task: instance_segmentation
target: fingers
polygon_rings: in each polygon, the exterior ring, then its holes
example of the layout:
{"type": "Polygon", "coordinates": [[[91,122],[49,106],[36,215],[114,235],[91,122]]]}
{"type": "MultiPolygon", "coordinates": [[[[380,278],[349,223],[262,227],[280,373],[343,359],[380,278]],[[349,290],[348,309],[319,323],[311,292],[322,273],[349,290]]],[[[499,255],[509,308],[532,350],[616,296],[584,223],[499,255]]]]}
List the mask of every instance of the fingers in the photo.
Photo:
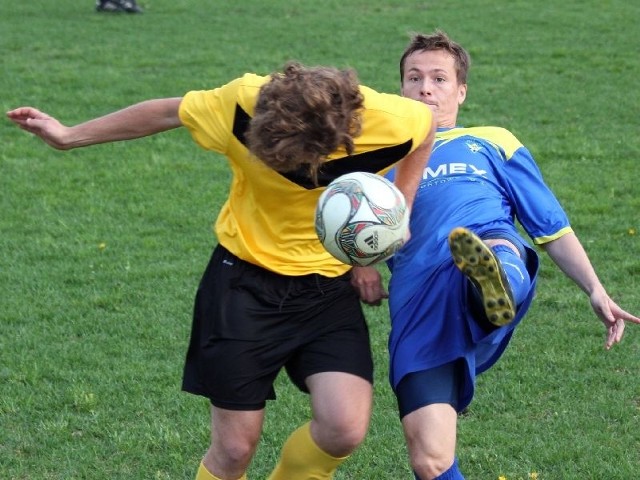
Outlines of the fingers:
{"type": "Polygon", "coordinates": [[[366,303],[370,305],[377,306],[381,305],[382,300],[388,298],[388,293],[382,288],[378,286],[374,286],[372,287],[363,289],[361,292],[361,300],[366,303]]]}
{"type": "Polygon", "coordinates": [[[360,294],[361,301],[369,305],[373,306],[377,306],[381,305],[383,299],[388,299],[388,293],[382,288],[375,287],[373,288],[367,288],[361,289],[360,294]]]}
{"type": "Polygon", "coordinates": [[[640,323],[640,318],[637,317],[623,310],[620,310],[620,311],[616,313],[616,317],[625,321],[627,321],[638,324],[640,323]]]}
{"type": "Polygon", "coordinates": [[[23,116],[45,116],[45,114],[39,110],[33,107],[26,106],[24,107],[19,107],[14,109],[7,112],[7,115],[11,117],[18,116],[18,117],[23,116]]]}
{"type": "Polygon", "coordinates": [[[362,302],[378,307],[383,299],[388,298],[388,294],[384,287],[380,273],[373,267],[353,267],[351,274],[351,283],[357,292],[362,302]]]}
{"type": "Polygon", "coordinates": [[[17,109],[7,112],[7,117],[18,126],[22,129],[31,132],[38,129],[41,123],[40,120],[48,119],[49,117],[38,110],[30,107],[22,107],[17,109]]]}
{"type": "Polygon", "coordinates": [[[604,347],[608,350],[616,343],[620,342],[623,336],[625,328],[625,322],[623,319],[619,319],[607,329],[608,331],[607,340],[604,347]]]}
{"type": "Polygon", "coordinates": [[[600,315],[607,328],[607,339],[605,343],[605,347],[608,351],[615,343],[619,343],[622,339],[627,321],[636,324],[640,324],[640,319],[619,307],[614,301],[608,298],[604,308],[602,310],[600,315]]]}
{"type": "Polygon", "coordinates": [[[38,116],[43,116],[42,112],[34,108],[30,107],[22,107],[6,112],[7,117],[14,121],[23,121],[29,118],[34,118],[38,116]]]}

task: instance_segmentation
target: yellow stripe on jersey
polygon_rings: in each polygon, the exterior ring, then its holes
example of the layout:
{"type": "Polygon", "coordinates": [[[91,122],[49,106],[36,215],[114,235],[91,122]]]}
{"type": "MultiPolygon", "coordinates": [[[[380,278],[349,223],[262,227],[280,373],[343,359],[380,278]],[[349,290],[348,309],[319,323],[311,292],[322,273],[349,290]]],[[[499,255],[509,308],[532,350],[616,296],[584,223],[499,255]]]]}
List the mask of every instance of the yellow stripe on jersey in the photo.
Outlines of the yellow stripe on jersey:
{"type": "Polygon", "coordinates": [[[565,235],[574,231],[570,225],[556,232],[554,235],[533,238],[534,244],[538,245],[542,245],[557,239],[565,235]]]}
{"type": "Polygon", "coordinates": [[[510,131],[500,127],[486,126],[481,127],[459,128],[455,128],[442,132],[438,132],[436,136],[437,140],[443,140],[447,141],[464,135],[468,135],[480,138],[486,140],[496,146],[500,147],[505,153],[506,159],[509,160],[517,149],[523,146],[521,143],[510,131]]]}

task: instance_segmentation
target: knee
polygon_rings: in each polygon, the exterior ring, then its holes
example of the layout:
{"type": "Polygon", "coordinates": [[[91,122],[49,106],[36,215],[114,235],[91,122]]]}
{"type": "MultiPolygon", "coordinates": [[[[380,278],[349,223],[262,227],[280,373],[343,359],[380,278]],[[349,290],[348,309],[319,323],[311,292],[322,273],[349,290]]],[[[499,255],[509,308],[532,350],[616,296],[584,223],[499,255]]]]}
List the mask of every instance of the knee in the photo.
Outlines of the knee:
{"type": "Polygon", "coordinates": [[[339,438],[342,438],[341,443],[344,450],[349,452],[349,453],[356,449],[364,440],[367,434],[369,424],[368,420],[362,420],[358,422],[348,423],[339,425],[337,430],[339,438]]]}
{"type": "Polygon", "coordinates": [[[255,444],[245,439],[237,439],[239,440],[223,442],[223,452],[230,462],[241,465],[248,465],[252,457],[255,450],[255,444]]]}
{"type": "Polygon", "coordinates": [[[428,456],[414,457],[411,458],[411,465],[414,471],[419,476],[420,480],[431,480],[436,478],[451,468],[454,462],[454,458],[447,455],[426,455],[428,456]]]}
{"type": "Polygon", "coordinates": [[[328,453],[336,457],[346,456],[352,453],[364,440],[368,430],[369,422],[368,418],[335,418],[329,421],[320,421],[316,422],[317,429],[314,429],[314,437],[320,447],[328,453]]]}
{"type": "Polygon", "coordinates": [[[250,438],[242,437],[235,437],[233,438],[219,438],[214,440],[205,456],[204,462],[206,467],[210,467],[215,471],[217,467],[222,469],[222,471],[244,472],[248,466],[255,452],[257,442],[250,438]]]}

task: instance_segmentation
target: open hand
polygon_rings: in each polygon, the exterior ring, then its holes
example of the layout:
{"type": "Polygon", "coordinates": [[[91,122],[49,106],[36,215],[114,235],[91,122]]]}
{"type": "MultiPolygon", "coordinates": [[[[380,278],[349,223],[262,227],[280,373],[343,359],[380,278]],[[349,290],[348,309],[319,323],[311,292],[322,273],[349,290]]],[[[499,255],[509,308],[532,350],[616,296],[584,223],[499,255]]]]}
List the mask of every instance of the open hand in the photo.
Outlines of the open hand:
{"type": "Polygon", "coordinates": [[[616,343],[620,342],[623,336],[625,328],[625,322],[630,322],[640,324],[640,319],[619,307],[604,291],[593,292],[590,298],[591,305],[594,311],[604,324],[607,330],[607,338],[604,346],[608,350],[616,343]]]}

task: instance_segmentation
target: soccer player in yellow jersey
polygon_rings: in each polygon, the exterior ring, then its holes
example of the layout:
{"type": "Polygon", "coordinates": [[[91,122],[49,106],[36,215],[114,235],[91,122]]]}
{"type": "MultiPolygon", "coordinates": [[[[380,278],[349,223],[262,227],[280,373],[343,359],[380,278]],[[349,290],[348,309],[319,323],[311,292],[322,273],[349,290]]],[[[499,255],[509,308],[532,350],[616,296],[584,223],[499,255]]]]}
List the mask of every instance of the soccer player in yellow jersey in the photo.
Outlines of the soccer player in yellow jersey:
{"type": "Polygon", "coordinates": [[[266,401],[275,397],[273,382],[282,367],[299,389],[310,394],[313,419],[292,433],[269,480],[328,479],[366,437],[372,404],[372,360],[368,332],[359,300],[382,297],[381,284],[366,279],[352,284],[349,267],[338,262],[322,248],[314,229],[314,210],[318,198],[330,180],[353,170],[383,173],[396,166],[396,183],[411,205],[436,133],[428,106],[396,95],[383,95],[359,84],[354,71],[292,63],[271,76],[245,75],[210,91],[190,91],[184,97],[149,100],[71,127],[34,108],[21,107],[7,113],[9,118],[53,147],[63,150],[142,137],[185,126],[199,146],[225,155],[233,174],[228,199],[220,211],[215,228],[218,242],[196,294],[191,338],[184,371],[183,390],[211,399],[212,439],[196,476],[197,480],[243,480],[261,435],[266,401]]]}

